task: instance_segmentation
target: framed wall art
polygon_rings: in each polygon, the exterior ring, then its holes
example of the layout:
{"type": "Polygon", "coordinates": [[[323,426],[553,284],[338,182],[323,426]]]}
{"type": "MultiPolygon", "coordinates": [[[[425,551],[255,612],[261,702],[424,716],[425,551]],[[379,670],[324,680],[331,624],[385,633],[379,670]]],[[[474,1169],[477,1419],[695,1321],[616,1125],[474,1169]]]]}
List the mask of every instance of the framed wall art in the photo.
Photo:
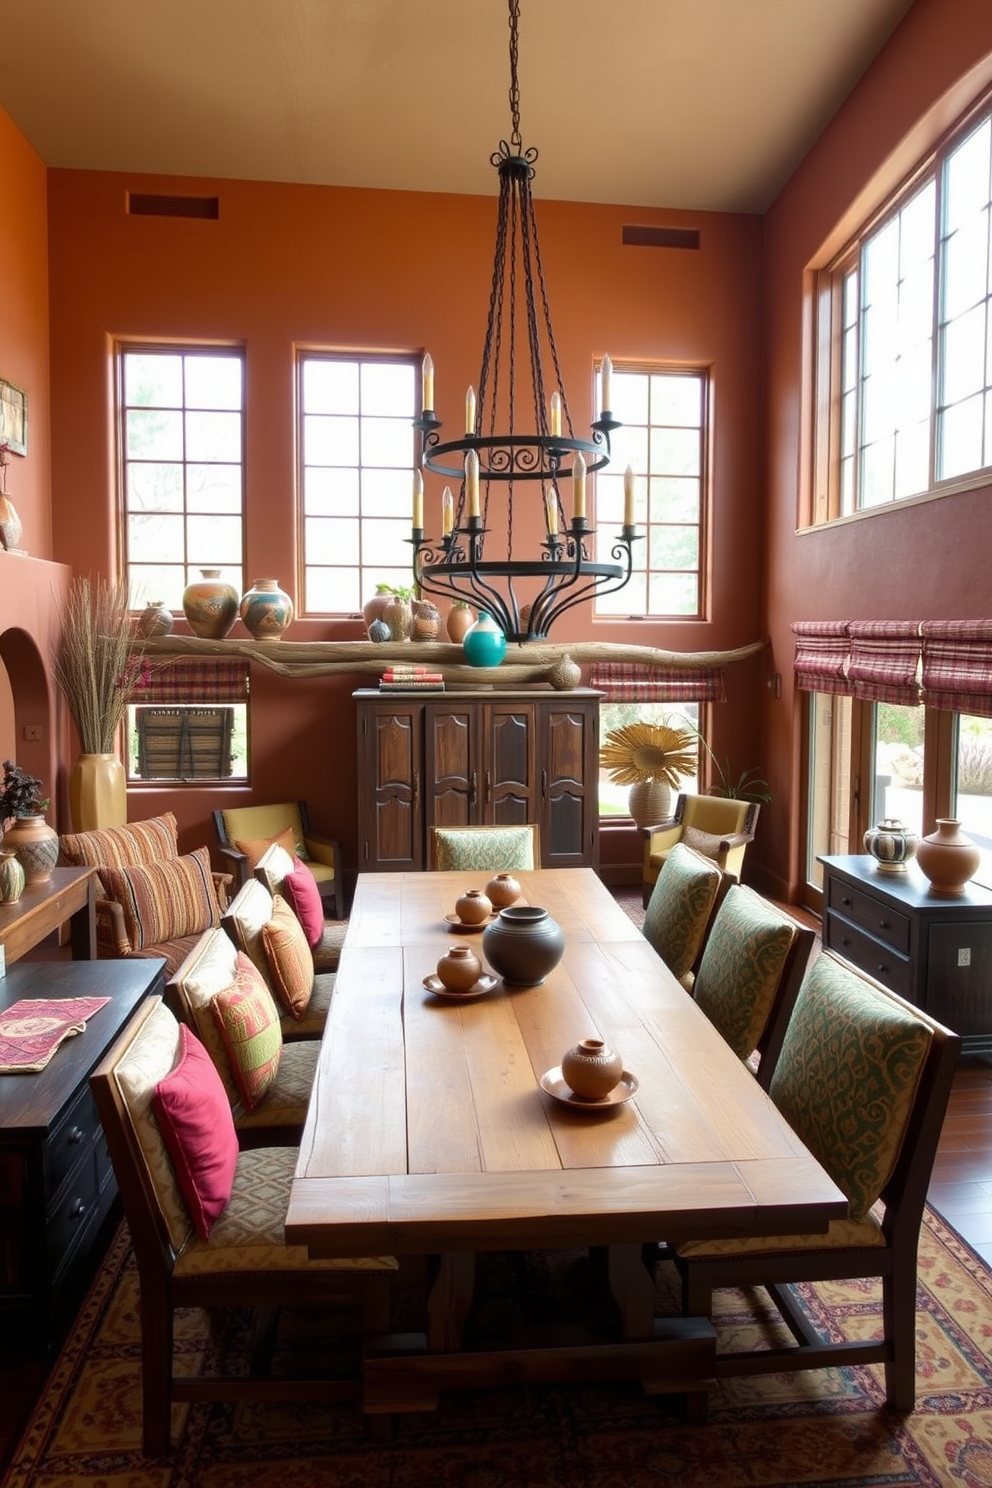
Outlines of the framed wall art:
{"type": "Polygon", "coordinates": [[[27,393],[0,377],[0,443],[7,443],[12,454],[26,455],[28,427],[27,414],[27,393]]]}

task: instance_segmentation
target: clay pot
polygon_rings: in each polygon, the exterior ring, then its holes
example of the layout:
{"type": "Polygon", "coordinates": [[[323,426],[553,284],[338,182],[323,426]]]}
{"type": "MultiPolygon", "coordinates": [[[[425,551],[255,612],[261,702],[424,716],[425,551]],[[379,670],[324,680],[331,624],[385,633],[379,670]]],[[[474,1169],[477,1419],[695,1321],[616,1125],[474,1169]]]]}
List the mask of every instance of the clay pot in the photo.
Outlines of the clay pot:
{"type": "Polygon", "coordinates": [[[886,818],[864,833],[863,844],[866,851],[876,860],[878,871],[885,873],[904,873],[908,862],[916,855],[920,837],[897,819],[886,818]]]}
{"type": "Polygon", "coordinates": [[[946,897],[962,895],[982,859],[980,849],[961,830],[957,819],[937,819],[935,832],[922,838],[916,851],[916,861],[931,885],[929,892],[935,895],[946,897]]]}
{"type": "Polygon", "coordinates": [[[449,611],[445,623],[445,628],[449,639],[456,644],[461,644],[467,631],[474,622],[475,616],[470,606],[464,605],[453,605],[449,611]]]}
{"type": "Polygon", "coordinates": [[[50,879],[59,854],[59,835],[47,823],[43,815],[30,815],[16,818],[13,824],[5,830],[3,841],[5,850],[14,851],[23,870],[26,885],[44,883],[50,879]]]}
{"type": "Polygon", "coordinates": [[[23,868],[14,850],[0,849],[0,903],[14,903],[19,899],[25,887],[25,877],[23,868]]]}
{"type": "Polygon", "coordinates": [[[479,889],[469,889],[456,900],[455,909],[460,921],[465,925],[483,924],[491,917],[493,905],[489,897],[479,889]]]}
{"type": "Polygon", "coordinates": [[[586,1038],[566,1052],[561,1061],[562,1076],[574,1095],[584,1099],[595,1100],[604,1098],[615,1088],[622,1074],[623,1064],[620,1055],[612,1051],[599,1038],[586,1038]]]}
{"type": "Polygon", "coordinates": [[[174,625],[174,619],[171,611],[160,601],[153,601],[148,603],[139,616],[135,626],[136,633],[139,637],[149,639],[170,634],[174,625]]]}
{"type": "Polygon", "coordinates": [[[382,618],[376,618],[369,623],[368,628],[368,638],[371,642],[380,644],[388,642],[392,639],[388,624],[382,618]]]}
{"type": "Polygon", "coordinates": [[[391,590],[386,586],[377,586],[376,592],[363,606],[363,614],[366,630],[370,627],[373,621],[381,620],[385,609],[392,597],[391,590]]]}
{"type": "Polygon", "coordinates": [[[669,818],[671,806],[671,788],[665,781],[652,781],[634,783],[630,788],[628,802],[630,814],[638,828],[642,829],[659,824],[669,818]]]}
{"type": "Polygon", "coordinates": [[[425,601],[414,601],[412,608],[413,613],[412,617],[411,640],[416,641],[437,641],[440,632],[441,622],[440,613],[434,605],[425,601]]]}
{"type": "Polygon", "coordinates": [[[482,950],[492,969],[511,987],[526,987],[540,984],[562,958],[565,942],[562,930],[544,908],[533,906],[511,906],[500,910],[496,918],[482,932],[482,950]]]}
{"type": "Polygon", "coordinates": [[[242,598],[240,604],[240,614],[244,624],[256,641],[278,641],[293,619],[294,607],[290,596],[281,589],[276,578],[256,579],[253,585],[242,598]]]}
{"type": "Polygon", "coordinates": [[[565,655],[554,665],[548,674],[548,681],[555,690],[570,690],[579,686],[582,674],[579,665],[573,661],[570,656],[565,655]]]}
{"type": "Polygon", "coordinates": [[[468,992],[475,985],[482,973],[482,963],[468,945],[455,945],[437,962],[436,971],[438,978],[447,990],[455,992],[468,992]]]}
{"type": "Polygon", "coordinates": [[[236,588],[220,579],[220,570],[216,568],[205,568],[200,570],[202,578],[185,586],[182,598],[183,612],[193,634],[204,639],[222,639],[227,636],[238,616],[239,598],[236,588]]]}
{"type": "Polygon", "coordinates": [[[518,881],[508,872],[502,872],[497,874],[488,881],[485,887],[485,892],[494,909],[498,910],[512,905],[521,895],[521,887],[518,881]]]}
{"type": "Polygon", "coordinates": [[[385,623],[389,627],[391,640],[395,642],[403,642],[409,639],[412,623],[412,614],[409,601],[401,596],[393,594],[385,608],[382,617],[385,623]]]}

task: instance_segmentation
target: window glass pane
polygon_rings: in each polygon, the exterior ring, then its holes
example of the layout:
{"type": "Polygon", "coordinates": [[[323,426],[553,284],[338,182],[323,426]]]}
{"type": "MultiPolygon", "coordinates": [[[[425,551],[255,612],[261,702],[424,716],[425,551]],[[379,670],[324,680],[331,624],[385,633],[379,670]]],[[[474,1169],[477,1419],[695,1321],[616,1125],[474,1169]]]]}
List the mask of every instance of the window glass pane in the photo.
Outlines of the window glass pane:
{"type": "MultiPolygon", "coordinates": [[[[600,713],[600,737],[602,741],[610,731],[638,723],[662,725],[691,732],[694,736],[698,735],[698,704],[691,702],[675,704],[669,703],[615,703],[603,702],[600,713]]],[[[630,787],[612,782],[605,768],[601,768],[599,775],[599,812],[601,817],[629,817],[628,803],[630,787]]],[[[679,791],[694,795],[698,789],[698,763],[696,770],[680,779],[677,790],[672,790],[672,807],[679,791]]]]}
{"type": "Polygon", "coordinates": [[[874,774],[872,794],[872,823],[887,818],[898,819],[919,835],[923,830],[924,725],[924,708],[880,703],[874,706],[874,774]]]}
{"type": "Polygon", "coordinates": [[[899,499],[926,491],[928,484],[929,447],[929,420],[925,419],[916,425],[903,430],[897,435],[895,449],[895,494],[899,499]]]}
{"type": "Polygon", "coordinates": [[[957,744],[952,792],[952,814],[961,820],[963,830],[982,851],[982,862],[974,877],[987,887],[992,887],[992,719],[971,715],[959,715],[957,719],[956,740],[957,744]]]}
{"type": "Polygon", "coordinates": [[[948,159],[945,172],[945,194],[944,209],[945,231],[950,233],[967,224],[989,201],[990,157],[990,124],[987,118],[953,150],[948,159]]]}
{"type": "MultiPolygon", "coordinates": [[[[640,617],[648,614],[647,582],[645,573],[635,571],[625,587],[617,591],[598,595],[596,601],[596,612],[600,615],[619,617],[640,617]]],[[[601,561],[608,561],[608,550],[601,557],[601,561]]]]}
{"type": "Polygon", "coordinates": [[[843,855],[851,851],[849,832],[852,780],[851,757],[851,699],[841,695],[810,694],[809,775],[806,881],[818,888],[822,888],[824,870],[817,860],[820,855],[843,855]]]}
{"type": "Polygon", "coordinates": [[[188,460],[239,462],[241,457],[241,413],[195,412],[186,415],[186,456],[188,460]]]}
{"type": "Polygon", "coordinates": [[[241,517],[201,516],[190,515],[187,522],[188,561],[197,567],[226,565],[237,566],[240,573],[241,545],[241,517]]]}
{"type": "Polygon", "coordinates": [[[242,483],[240,466],[216,464],[206,465],[189,464],[186,469],[187,485],[187,507],[189,511],[226,513],[241,515],[242,483]]]}
{"type": "MultiPolygon", "coordinates": [[[[648,379],[641,374],[627,373],[614,369],[612,380],[612,390],[613,416],[625,426],[646,423],[648,415],[648,379]]],[[[622,431],[615,431],[619,435],[622,431]]]]}
{"type": "Polygon", "coordinates": [[[181,464],[167,464],[155,462],[141,462],[127,465],[125,475],[127,505],[132,510],[176,511],[183,508],[183,468],[181,464]]]}
{"type": "MultiPolygon", "coordinates": [[[[132,513],[128,519],[127,530],[129,556],[140,562],[144,562],[166,558],[181,560],[184,553],[184,523],[181,515],[166,515],[158,513],[132,513]]],[[[162,599],[172,607],[181,609],[181,588],[179,604],[173,607],[168,599],[162,599]]]]}
{"type": "Polygon", "coordinates": [[[127,459],[166,460],[182,459],[183,454],[183,427],[181,415],[157,409],[152,411],[131,410],[127,416],[125,429],[126,435],[125,451],[127,459]]]}
{"type": "Polygon", "coordinates": [[[409,427],[410,409],[415,406],[416,391],[415,370],[412,363],[366,362],[361,365],[361,405],[363,414],[367,417],[378,416],[390,416],[406,420],[409,427]]]}
{"type": "Polygon", "coordinates": [[[412,489],[412,472],[416,463],[414,432],[411,419],[401,420],[363,417],[361,421],[361,464],[394,467],[404,467],[410,474],[407,484],[408,495],[412,489]]]}
{"type": "Polygon", "coordinates": [[[183,401],[183,358],[178,355],[159,353],[129,353],[124,360],[124,392],[126,405],[153,406],[160,408],[181,408],[183,401]]]}
{"type": "Polygon", "coordinates": [[[699,612],[698,574],[666,573],[650,573],[649,578],[649,613],[691,616],[699,612]]]}
{"type": "Polygon", "coordinates": [[[983,451],[983,398],[973,398],[962,404],[946,409],[938,420],[939,453],[938,460],[938,478],[946,479],[981,467],[983,451]]]}
{"type": "Polygon", "coordinates": [[[167,780],[178,783],[217,780],[248,780],[248,711],[246,703],[213,708],[192,702],[186,707],[180,705],[158,708],[132,704],[127,711],[128,751],[128,775],[131,780],[167,780]]]}
{"type": "Polygon", "coordinates": [[[948,404],[955,403],[984,388],[985,360],[985,307],[984,302],[946,327],[944,343],[944,372],[943,401],[948,404]]]}
{"type": "Polygon", "coordinates": [[[243,403],[242,390],[242,364],[240,359],[227,356],[190,356],[185,359],[186,383],[186,407],[191,408],[237,411],[239,418],[243,403]]]}
{"type": "Polygon", "coordinates": [[[307,416],[303,421],[304,460],[306,465],[347,466],[356,466],[360,463],[359,430],[358,417],[307,416]]]}
{"type": "Polygon", "coordinates": [[[355,468],[336,469],[312,466],[306,468],[304,474],[304,511],[309,515],[345,515],[357,509],[359,498],[359,471],[355,468]]]}
{"type": "Polygon", "coordinates": [[[303,398],[305,410],[314,414],[357,414],[359,410],[359,364],[354,361],[306,358],[303,362],[303,398]]]}
{"type": "Polygon", "coordinates": [[[611,459],[609,469],[620,474],[630,465],[636,473],[645,474],[648,469],[648,428],[628,424],[620,429],[613,431],[611,438],[611,459]]]}
{"type": "Polygon", "coordinates": [[[346,566],[358,564],[360,552],[359,543],[360,524],[357,518],[328,519],[307,518],[304,525],[304,535],[307,552],[314,562],[334,563],[346,566]]]}
{"type": "Polygon", "coordinates": [[[944,267],[942,289],[943,313],[945,319],[951,319],[984,300],[988,286],[988,229],[984,210],[981,215],[955,232],[944,245],[943,259],[944,267]]]}
{"type": "Polygon", "coordinates": [[[663,477],[649,481],[649,488],[651,520],[656,521],[687,521],[698,523],[700,519],[700,484],[698,480],[663,477]]]}

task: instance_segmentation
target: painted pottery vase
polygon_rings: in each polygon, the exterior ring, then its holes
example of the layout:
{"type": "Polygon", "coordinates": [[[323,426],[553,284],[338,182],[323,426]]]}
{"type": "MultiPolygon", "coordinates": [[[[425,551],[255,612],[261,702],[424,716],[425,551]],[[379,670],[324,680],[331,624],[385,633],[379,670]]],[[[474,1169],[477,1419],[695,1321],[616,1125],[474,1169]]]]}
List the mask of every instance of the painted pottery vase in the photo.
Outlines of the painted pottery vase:
{"type": "Polygon", "coordinates": [[[596,1100],[605,1098],[617,1085],[623,1072],[623,1064],[620,1055],[609,1049],[600,1038],[586,1038],[570,1049],[563,1056],[561,1062],[562,1076],[574,1095],[584,1099],[596,1100]]]}
{"type": "Polygon", "coordinates": [[[974,842],[960,830],[960,822],[956,819],[937,819],[935,832],[923,837],[917,848],[916,860],[921,870],[930,881],[930,893],[945,897],[956,896],[964,893],[981,860],[981,852],[974,842]]]}
{"type": "Polygon", "coordinates": [[[479,889],[469,889],[456,900],[455,911],[463,925],[475,925],[484,923],[491,917],[493,910],[493,905],[489,897],[479,889]]]}
{"type": "Polygon", "coordinates": [[[388,624],[382,618],[376,618],[368,625],[368,637],[371,642],[380,644],[388,642],[392,639],[390,630],[388,624]]]}
{"type": "Polygon", "coordinates": [[[514,905],[502,909],[482,933],[482,947],[484,955],[492,969],[512,988],[539,985],[561,960],[565,945],[563,931],[544,907],[514,905]]]}
{"type": "Polygon", "coordinates": [[[278,641],[293,619],[294,607],[291,597],[280,588],[278,581],[273,578],[255,579],[253,586],[243,596],[240,603],[240,613],[242,621],[256,641],[278,641]]]}
{"type": "Polygon", "coordinates": [[[441,617],[439,612],[433,604],[427,601],[414,601],[412,605],[412,615],[411,638],[414,642],[436,641],[440,633],[441,623],[441,617]]]}
{"type": "Polygon", "coordinates": [[[915,857],[919,843],[919,836],[898,819],[886,818],[865,832],[863,842],[865,849],[876,861],[878,871],[884,873],[905,873],[907,864],[915,857]]]}
{"type": "Polygon", "coordinates": [[[367,632],[374,621],[381,620],[386,607],[392,597],[392,592],[388,586],[378,585],[374,595],[363,604],[363,617],[367,632]]]}
{"type": "Polygon", "coordinates": [[[506,655],[507,643],[504,633],[487,612],[481,611],[477,619],[466,632],[462,644],[463,651],[468,664],[479,667],[497,667],[506,655]]]}
{"type": "Polygon", "coordinates": [[[495,910],[508,907],[516,902],[520,897],[522,891],[521,886],[517,879],[508,872],[500,872],[490,878],[485,887],[485,893],[495,910]]]}
{"type": "Polygon", "coordinates": [[[162,601],[153,601],[148,603],[139,616],[135,626],[136,634],[142,638],[149,639],[168,635],[173,631],[174,619],[171,610],[166,607],[162,601]]]}
{"type": "Polygon", "coordinates": [[[630,814],[638,828],[642,829],[659,824],[669,818],[671,807],[671,789],[667,782],[654,780],[636,783],[629,788],[628,805],[630,814]]]}
{"type": "Polygon", "coordinates": [[[389,628],[391,640],[395,642],[403,642],[409,639],[412,625],[412,614],[409,600],[399,595],[392,595],[383,612],[382,619],[389,628]]]}
{"type": "Polygon", "coordinates": [[[578,664],[574,662],[570,656],[565,655],[554,665],[548,674],[548,680],[554,690],[570,690],[578,687],[581,681],[581,669],[578,664]]]}
{"type": "Polygon", "coordinates": [[[183,592],[182,601],[183,612],[194,635],[206,639],[223,639],[228,635],[238,616],[239,595],[233,585],[221,579],[219,568],[200,569],[201,579],[188,584],[183,592]]]}
{"type": "Polygon", "coordinates": [[[41,814],[17,817],[12,825],[6,829],[3,840],[5,849],[15,853],[24,872],[26,886],[49,881],[59,855],[59,836],[41,814]]]}
{"type": "Polygon", "coordinates": [[[468,992],[475,985],[482,973],[482,965],[480,959],[468,945],[455,945],[437,962],[436,973],[443,986],[449,991],[458,992],[468,992]]]}
{"type": "Polygon", "coordinates": [[[125,824],[127,820],[126,776],[123,764],[115,753],[80,753],[71,767],[69,778],[69,795],[72,824],[75,832],[107,828],[125,824]]]}
{"type": "Polygon", "coordinates": [[[25,876],[23,868],[15,852],[10,849],[0,849],[0,903],[14,903],[19,899],[25,887],[25,876]]]}
{"type": "Polygon", "coordinates": [[[461,644],[468,629],[474,624],[475,615],[471,607],[467,604],[453,604],[445,620],[445,630],[450,641],[456,644],[461,644]]]}
{"type": "Polygon", "coordinates": [[[4,493],[0,492],[0,542],[7,551],[18,549],[21,541],[23,529],[21,520],[11,500],[4,493]]]}

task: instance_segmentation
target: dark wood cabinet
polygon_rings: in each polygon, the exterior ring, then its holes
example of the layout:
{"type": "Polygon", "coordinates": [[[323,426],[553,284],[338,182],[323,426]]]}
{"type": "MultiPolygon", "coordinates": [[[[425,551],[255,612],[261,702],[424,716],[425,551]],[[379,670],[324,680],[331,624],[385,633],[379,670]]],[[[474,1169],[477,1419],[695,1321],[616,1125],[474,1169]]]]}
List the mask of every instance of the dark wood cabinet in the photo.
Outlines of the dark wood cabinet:
{"type": "Polygon", "coordinates": [[[426,864],[427,830],[434,825],[539,824],[542,867],[598,866],[598,767],[599,693],[584,688],[565,693],[529,691],[447,692],[423,696],[387,694],[365,688],[354,694],[357,712],[360,870],[367,871],[422,869],[426,864]]]}
{"type": "Polygon", "coordinates": [[[5,1333],[23,1335],[38,1345],[47,1345],[77,1302],[95,1267],[94,1241],[117,1196],[117,1184],[87,1079],[143,998],[162,990],[164,960],[125,959],[120,961],[18,962],[0,982],[0,1010],[24,999],[109,996],[111,1001],[88,1020],[84,1031],[65,1040],[41,1072],[0,1075],[0,1325],[5,1333]]]}
{"type": "Polygon", "coordinates": [[[992,892],[972,883],[961,896],[941,897],[933,894],[928,881],[914,862],[907,865],[905,873],[882,873],[870,855],[824,856],[823,945],[846,959],[960,1034],[965,1052],[992,1054],[992,892]]]}

